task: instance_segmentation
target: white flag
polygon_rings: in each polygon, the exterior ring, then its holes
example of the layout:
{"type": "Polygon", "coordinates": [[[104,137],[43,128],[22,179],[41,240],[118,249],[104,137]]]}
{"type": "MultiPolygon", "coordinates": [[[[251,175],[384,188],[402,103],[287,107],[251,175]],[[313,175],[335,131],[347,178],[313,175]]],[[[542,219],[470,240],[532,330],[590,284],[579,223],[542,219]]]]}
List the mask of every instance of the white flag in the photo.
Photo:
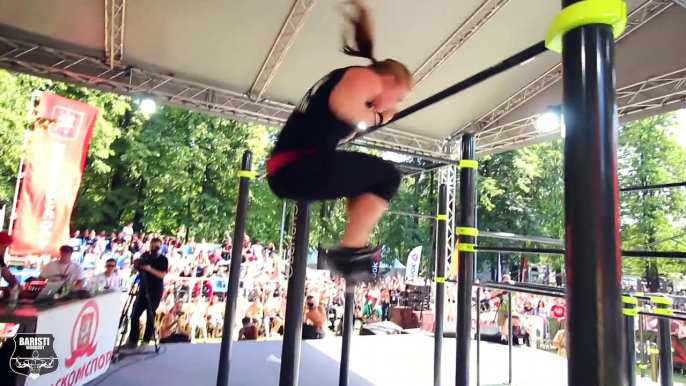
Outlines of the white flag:
{"type": "Polygon", "coordinates": [[[422,246],[418,246],[413,249],[408,256],[406,267],[406,279],[410,280],[410,281],[415,279],[418,277],[421,266],[421,258],[422,246]]]}

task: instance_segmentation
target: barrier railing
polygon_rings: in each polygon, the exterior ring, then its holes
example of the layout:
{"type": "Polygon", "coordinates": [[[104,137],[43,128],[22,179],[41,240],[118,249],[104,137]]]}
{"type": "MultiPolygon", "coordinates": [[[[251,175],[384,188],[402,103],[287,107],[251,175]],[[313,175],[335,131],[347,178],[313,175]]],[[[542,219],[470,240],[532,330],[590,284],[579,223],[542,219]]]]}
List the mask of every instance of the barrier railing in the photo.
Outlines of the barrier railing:
{"type": "MultiPolygon", "coordinates": [[[[643,370],[647,369],[646,357],[651,357],[651,376],[654,382],[658,380],[658,371],[661,386],[673,385],[674,370],[672,337],[669,320],[686,321],[686,313],[673,310],[669,307],[673,304],[672,299],[662,294],[627,294],[622,297],[624,321],[627,332],[625,338],[628,349],[626,374],[629,385],[636,385],[636,367],[638,363],[643,375],[643,370]],[[645,337],[646,331],[644,316],[658,318],[656,346],[646,343],[645,337]],[[637,348],[640,356],[638,361],[636,355],[637,348]],[[635,342],[638,334],[639,341],[635,342]],[[638,319],[638,328],[635,327],[638,319]]],[[[511,348],[512,340],[512,293],[525,293],[556,298],[565,298],[564,288],[520,283],[512,284],[506,283],[485,282],[473,284],[478,287],[476,299],[476,331],[475,335],[477,355],[477,385],[479,385],[480,361],[479,355],[480,339],[481,299],[482,289],[501,290],[508,298],[508,323],[510,327],[508,349],[509,376],[508,384],[512,384],[512,352],[511,348]]],[[[550,339],[552,334],[543,323],[542,340],[550,339]]],[[[551,318],[546,318],[550,324],[551,318]]]]}

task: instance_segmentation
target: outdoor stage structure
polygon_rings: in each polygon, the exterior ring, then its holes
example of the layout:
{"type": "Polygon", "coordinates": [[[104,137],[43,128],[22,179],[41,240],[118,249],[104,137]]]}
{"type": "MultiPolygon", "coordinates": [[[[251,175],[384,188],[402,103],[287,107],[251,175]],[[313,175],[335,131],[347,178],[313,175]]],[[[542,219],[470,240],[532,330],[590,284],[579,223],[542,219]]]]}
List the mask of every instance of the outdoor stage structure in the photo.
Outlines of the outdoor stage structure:
{"type": "MultiPolygon", "coordinates": [[[[548,29],[548,20],[559,10],[548,1],[488,0],[472,9],[416,6],[416,2],[404,0],[374,7],[374,13],[404,25],[418,25],[439,48],[416,67],[415,104],[400,112],[390,126],[371,128],[354,139],[356,145],[405,154],[426,161],[420,165],[404,165],[410,173],[439,168],[440,197],[437,220],[441,239],[438,255],[443,263],[458,253],[458,317],[456,349],[456,386],[469,385],[470,342],[467,334],[471,320],[470,296],[477,245],[475,186],[479,156],[558,138],[565,127],[565,190],[575,188],[575,195],[566,194],[566,259],[570,285],[567,294],[570,335],[583,330],[588,339],[569,341],[569,385],[599,386],[627,382],[621,293],[618,284],[620,255],[617,222],[616,142],[617,123],[677,109],[686,105],[686,69],[679,50],[672,50],[686,34],[686,11],[670,0],[584,0],[562,0],[563,10],[548,29]],[[552,131],[536,127],[537,118],[560,100],[565,120],[552,131]],[[537,39],[547,30],[546,39],[477,74],[477,70],[537,39]],[[440,29],[446,25],[445,18],[463,21],[446,41],[440,29]],[[504,28],[516,32],[503,37],[501,29],[490,27],[500,21],[525,22],[504,28]],[[459,165],[460,217],[458,221],[456,187],[459,165]],[[458,76],[466,79],[443,91],[443,85],[455,83],[458,76]],[[619,57],[617,70],[619,83],[615,84],[615,54],[619,57]],[[545,48],[562,53],[561,59],[545,48]],[[416,23],[422,16],[431,23],[416,23]],[[503,92],[512,96],[502,102],[503,92]],[[489,79],[500,73],[497,83],[489,79]],[[649,44],[659,38],[661,44],[649,44]]],[[[102,3],[69,1],[59,3],[10,0],[0,3],[0,67],[138,97],[150,97],[167,104],[270,125],[283,125],[304,89],[333,66],[351,65],[350,59],[333,55],[332,17],[339,18],[334,10],[316,7],[317,0],[294,0],[291,10],[271,4],[272,12],[265,14],[259,1],[240,5],[217,1],[188,9],[182,0],[169,0],[161,9],[158,1],[106,0],[102,3]],[[256,29],[248,40],[240,34],[251,14],[266,18],[285,11],[288,15],[274,42],[254,78],[247,69],[265,36],[256,29]],[[221,48],[210,43],[202,26],[216,27],[225,40],[221,48]],[[310,14],[325,25],[317,29],[305,22],[310,14]],[[290,84],[276,73],[281,66],[288,69],[290,84]],[[231,48],[242,53],[241,61],[236,61],[231,48]],[[290,50],[300,54],[292,59],[286,55],[290,50]],[[232,62],[230,74],[221,66],[232,62]],[[151,19],[147,15],[160,13],[162,17],[151,19]],[[191,14],[197,21],[184,20],[191,14]],[[214,60],[194,60],[212,56],[214,60]],[[44,15],[42,24],[34,21],[44,15]]],[[[282,350],[280,385],[298,384],[303,294],[309,223],[309,202],[295,202],[285,339],[282,350]]],[[[417,37],[409,28],[381,31],[395,57],[403,57],[417,37]]],[[[250,153],[243,157],[235,232],[243,229],[251,170],[250,153]]],[[[217,385],[228,385],[232,341],[222,341],[217,385]]],[[[226,323],[233,328],[237,279],[229,282],[226,323]]],[[[341,379],[345,385],[348,357],[341,358],[341,379]]],[[[434,384],[440,384],[440,358],[436,358],[434,384]]],[[[240,260],[238,248],[233,249],[232,265],[240,260]]],[[[266,30],[280,24],[262,20],[266,30]]],[[[445,278],[435,277],[438,289],[445,278]]]]}

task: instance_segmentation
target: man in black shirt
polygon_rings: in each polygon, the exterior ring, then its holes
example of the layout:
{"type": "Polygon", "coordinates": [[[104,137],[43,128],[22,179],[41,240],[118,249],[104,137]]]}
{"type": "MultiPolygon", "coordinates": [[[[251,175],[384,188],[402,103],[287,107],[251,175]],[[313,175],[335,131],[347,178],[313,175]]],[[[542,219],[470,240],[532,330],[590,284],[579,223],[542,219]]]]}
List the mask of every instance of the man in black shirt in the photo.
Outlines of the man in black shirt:
{"type": "Polygon", "coordinates": [[[147,311],[146,318],[146,324],[142,344],[140,349],[143,353],[148,350],[148,343],[153,337],[154,331],[155,313],[160,303],[163,292],[163,282],[168,270],[168,259],[164,256],[160,254],[161,242],[160,238],[153,238],[150,244],[150,252],[143,253],[140,258],[133,264],[138,267],[140,278],[138,296],[134,304],[131,314],[131,323],[129,341],[126,348],[131,349],[135,349],[140,336],[140,318],[143,313],[147,311]]]}

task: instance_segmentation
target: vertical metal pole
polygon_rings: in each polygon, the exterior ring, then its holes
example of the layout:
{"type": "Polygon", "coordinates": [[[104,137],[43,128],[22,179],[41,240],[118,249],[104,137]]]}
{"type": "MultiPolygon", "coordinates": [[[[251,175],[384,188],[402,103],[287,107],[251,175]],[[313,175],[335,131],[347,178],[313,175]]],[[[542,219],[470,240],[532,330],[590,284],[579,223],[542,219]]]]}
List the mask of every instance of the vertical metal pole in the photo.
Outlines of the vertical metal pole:
{"type": "Polygon", "coordinates": [[[435,302],[435,320],[434,343],[434,386],[441,386],[441,378],[442,346],[443,341],[445,310],[445,285],[446,263],[447,221],[447,188],[446,184],[439,185],[438,199],[437,236],[435,282],[436,289],[435,302]]]}
{"type": "Polygon", "coordinates": [[[245,151],[242,158],[241,169],[239,173],[239,187],[237,203],[232,251],[226,300],[224,322],[224,331],[221,342],[217,380],[217,386],[229,386],[230,364],[236,319],[236,307],[240,277],[240,269],[243,243],[238,241],[243,239],[245,228],[245,222],[249,198],[249,191],[250,185],[252,153],[249,151],[245,151]]]}
{"type": "MultiPolygon", "coordinates": [[[[458,246],[458,279],[457,302],[456,355],[456,386],[469,386],[470,365],[472,289],[473,282],[474,246],[477,239],[473,236],[460,234],[458,246]]],[[[460,216],[459,227],[468,228],[475,228],[475,197],[476,187],[475,182],[477,170],[473,165],[475,157],[475,138],[473,134],[469,133],[463,135],[461,140],[462,150],[460,177],[460,216]]]]}
{"type": "Polygon", "coordinates": [[[476,386],[480,386],[480,339],[480,316],[481,292],[482,288],[478,286],[476,294],[476,329],[475,333],[476,345],[476,386]]]}
{"type": "Polygon", "coordinates": [[[646,353],[647,349],[644,336],[645,316],[643,315],[639,315],[639,337],[640,341],[639,345],[640,351],[640,374],[642,379],[645,375],[645,371],[647,368],[647,362],[646,353]]]}
{"type": "MultiPolygon", "coordinates": [[[[615,100],[614,43],[612,28],[607,25],[583,25],[566,33],[563,38],[562,66],[563,70],[563,107],[566,132],[564,155],[566,253],[565,251],[568,319],[568,385],[605,386],[626,384],[626,346],[621,315],[621,266],[618,212],[617,159],[617,109],[615,100]]],[[[562,0],[562,6],[565,7],[582,0],[562,0]]]]}
{"type": "Polygon", "coordinates": [[[512,385],[513,379],[513,367],[512,358],[513,352],[512,354],[513,341],[514,337],[513,336],[512,315],[513,311],[512,302],[512,293],[508,291],[507,295],[508,299],[508,305],[507,309],[508,315],[508,385],[512,385]]]}
{"type": "Polygon", "coordinates": [[[670,320],[666,318],[660,318],[658,321],[658,338],[659,360],[660,386],[673,386],[673,376],[674,372],[673,367],[673,360],[670,329],[670,320]]]}
{"type": "Polygon", "coordinates": [[[627,359],[627,386],[636,386],[636,353],[635,330],[635,315],[625,315],[626,333],[626,339],[628,352],[627,359]]]}
{"type": "Polygon", "coordinates": [[[295,227],[293,231],[295,235],[293,242],[295,252],[291,254],[290,275],[288,282],[287,299],[281,362],[279,386],[298,386],[302,332],[304,296],[306,275],[310,220],[310,202],[298,201],[293,208],[294,223],[295,227]]]}
{"type": "Polygon", "coordinates": [[[347,386],[349,382],[349,364],[351,340],[354,330],[354,300],[355,283],[346,283],[346,289],[343,320],[343,328],[342,347],[340,367],[339,378],[339,386],[347,386]]]}
{"type": "Polygon", "coordinates": [[[284,200],[283,204],[281,220],[281,224],[279,238],[279,250],[278,254],[280,259],[283,259],[283,244],[285,228],[286,212],[287,202],[284,200]]]}

